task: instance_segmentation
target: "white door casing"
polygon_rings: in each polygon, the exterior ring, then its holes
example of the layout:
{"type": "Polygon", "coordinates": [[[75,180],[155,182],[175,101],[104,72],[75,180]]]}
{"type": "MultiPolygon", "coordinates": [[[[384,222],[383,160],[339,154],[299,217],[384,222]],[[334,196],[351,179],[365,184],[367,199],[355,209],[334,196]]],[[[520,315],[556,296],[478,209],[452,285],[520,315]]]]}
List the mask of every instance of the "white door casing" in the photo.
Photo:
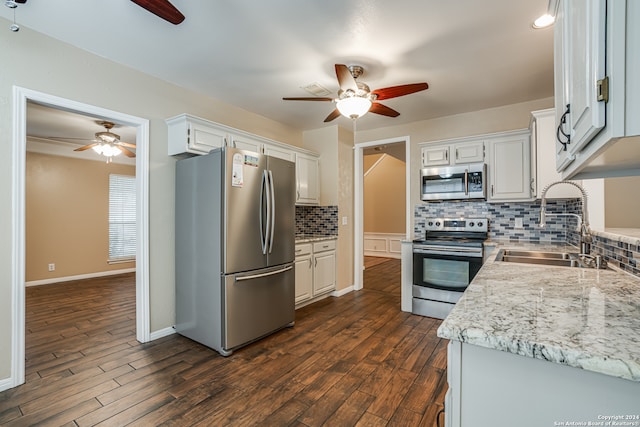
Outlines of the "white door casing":
{"type": "Polygon", "coordinates": [[[410,136],[401,136],[401,137],[358,143],[354,144],[354,290],[359,290],[363,288],[364,230],[364,222],[363,193],[364,187],[363,150],[367,148],[395,143],[405,143],[405,167],[406,183],[405,206],[406,223],[405,240],[411,237],[411,222],[410,175],[410,136]]]}
{"type": "Polygon", "coordinates": [[[9,388],[17,386],[25,382],[25,197],[27,101],[33,101],[63,110],[94,115],[136,127],[136,197],[137,201],[136,296],[136,337],[139,342],[146,342],[150,340],[149,275],[149,217],[149,120],[39,92],[17,86],[13,86],[13,109],[12,208],[12,252],[11,293],[12,297],[11,356],[11,378],[5,383],[9,388]]]}

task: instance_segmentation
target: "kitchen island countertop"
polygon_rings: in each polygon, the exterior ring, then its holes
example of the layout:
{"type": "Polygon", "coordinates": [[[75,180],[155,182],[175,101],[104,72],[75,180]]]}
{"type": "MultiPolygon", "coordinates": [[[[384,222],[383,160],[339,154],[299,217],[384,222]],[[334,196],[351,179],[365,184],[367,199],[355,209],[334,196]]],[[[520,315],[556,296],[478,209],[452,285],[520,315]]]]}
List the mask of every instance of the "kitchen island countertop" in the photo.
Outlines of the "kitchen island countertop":
{"type": "Polygon", "coordinates": [[[640,279],[619,271],[533,265],[495,261],[498,248],[521,248],[575,252],[577,248],[564,245],[539,245],[494,241],[487,244],[488,255],[485,263],[460,300],[438,329],[439,337],[574,367],[616,377],[640,382],[640,279]]]}

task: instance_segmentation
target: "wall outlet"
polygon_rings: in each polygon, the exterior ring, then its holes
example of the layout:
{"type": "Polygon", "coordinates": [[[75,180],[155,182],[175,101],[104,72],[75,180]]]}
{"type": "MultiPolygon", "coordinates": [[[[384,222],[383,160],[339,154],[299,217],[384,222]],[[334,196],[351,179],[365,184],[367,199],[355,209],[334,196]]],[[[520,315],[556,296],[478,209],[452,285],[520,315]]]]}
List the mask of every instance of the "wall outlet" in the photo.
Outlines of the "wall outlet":
{"type": "Polygon", "coordinates": [[[48,271],[50,272],[55,271],[55,263],[52,263],[48,264],[48,271]]]}
{"type": "Polygon", "coordinates": [[[347,225],[348,221],[348,220],[347,216],[343,216],[342,219],[342,225],[347,225]]]}
{"type": "Polygon", "coordinates": [[[523,218],[519,217],[516,217],[515,220],[515,228],[518,229],[522,229],[523,227],[523,218]]]}

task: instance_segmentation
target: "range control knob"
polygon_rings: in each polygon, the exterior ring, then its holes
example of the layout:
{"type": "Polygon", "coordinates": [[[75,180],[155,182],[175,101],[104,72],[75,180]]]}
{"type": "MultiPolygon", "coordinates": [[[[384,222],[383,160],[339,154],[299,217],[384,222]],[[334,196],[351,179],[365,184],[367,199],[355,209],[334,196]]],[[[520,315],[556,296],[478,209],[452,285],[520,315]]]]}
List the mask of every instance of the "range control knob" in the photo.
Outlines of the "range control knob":
{"type": "Polygon", "coordinates": [[[471,227],[472,227],[476,224],[474,222],[470,222],[469,225],[471,227]]]}
{"type": "Polygon", "coordinates": [[[438,221],[434,224],[438,227],[441,225],[439,221],[438,221]]]}
{"type": "Polygon", "coordinates": [[[483,223],[481,222],[479,222],[477,223],[478,227],[482,227],[483,225],[483,223]]]}
{"type": "Polygon", "coordinates": [[[429,226],[433,226],[433,222],[431,221],[429,221],[428,224],[429,226]]]}

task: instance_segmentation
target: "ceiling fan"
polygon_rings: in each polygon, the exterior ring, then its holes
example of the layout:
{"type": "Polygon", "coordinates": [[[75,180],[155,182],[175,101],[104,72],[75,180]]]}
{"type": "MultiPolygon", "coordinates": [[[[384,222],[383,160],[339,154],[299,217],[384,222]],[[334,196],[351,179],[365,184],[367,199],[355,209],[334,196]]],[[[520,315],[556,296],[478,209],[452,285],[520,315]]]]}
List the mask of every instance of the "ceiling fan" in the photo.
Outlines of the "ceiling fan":
{"type": "Polygon", "coordinates": [[[352,119],[356,119],[369,112],[390,117],[398,117],[400,113],[376,101],[389,99],[414,93],[428,89],[427,82],[402,85],[384,88],[371,91],[368,84],[355,80],[364,73],[363,67],[358,65],[347,66],[343,64],[335,64],[336,75],[340,87],[337,98],[319,97],[286,97],[282,100],[309,101],[326,101],[335,102],[337,107],[325,118],[324,122],[329,122],[340,116],[341,114],[352,119]]]}
{"type": "Polygon", "coordinates": [[[104,121],[98,121],[97,123],[105,128],[105,131],[95,133],[95,138],[92,143],[83,146],[75,149],[74,151],[84,151],[91,148],[99,154],[103,155],[110,160],[112,157],[122,153],[131,158],[135,157],[135,153],[128,148],[136,148],[135,144],[128,143],[120,140],[120,136],[110,131],[114,126],[114,122],[104,121]]]}
{"type": "Polygon", "coordinates": [[[138,5],[161,18],[175,25],[177,25],[184,21],[185,17],[180,11],[167,0],[130,0],[138,5]]]}
{"type": "MultiPolygon", "coordinates": [[[[185,17],[180,11],[167,0],[130,0],[138,5],[161,18],[175,25],[177,25],[184,21],[185,17]]],[[[17,7],[16,3],[23,4],[28,0],[5,0],[5,5],[8,7],[13,8],[17,7]]]]}

